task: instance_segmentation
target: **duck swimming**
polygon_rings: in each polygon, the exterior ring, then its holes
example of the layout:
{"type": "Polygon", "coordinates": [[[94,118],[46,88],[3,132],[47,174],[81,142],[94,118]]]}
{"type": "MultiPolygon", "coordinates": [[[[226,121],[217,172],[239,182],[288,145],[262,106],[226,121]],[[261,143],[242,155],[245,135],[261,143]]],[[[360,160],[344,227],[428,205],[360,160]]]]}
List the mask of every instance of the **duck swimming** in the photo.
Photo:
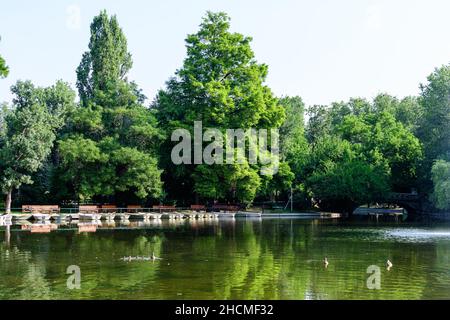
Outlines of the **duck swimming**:
{"type": "Polygon", "coordinates": [[[145,256],[138,256],[134,257],[130,256],[125,256],[120,260],[128,262],[135,261],[149,261],[162,260],[162,258],[156,257],[153,252],[152,255],[147,257],[145,256]]]}
{"type": "Polygon", "coordinates": [[[390,270],[393,266],[392,262],[388,259],[386,263],[387,270],[390,270]]]}

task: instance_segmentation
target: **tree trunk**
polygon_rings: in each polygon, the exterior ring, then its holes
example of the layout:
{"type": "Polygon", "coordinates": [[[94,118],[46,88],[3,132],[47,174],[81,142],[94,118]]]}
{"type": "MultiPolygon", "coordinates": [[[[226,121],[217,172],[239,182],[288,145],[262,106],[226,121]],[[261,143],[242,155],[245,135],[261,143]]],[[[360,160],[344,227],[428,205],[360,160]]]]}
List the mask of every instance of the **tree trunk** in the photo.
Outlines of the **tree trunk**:
{"type": "Polygon", "coordinates": [[[6,226],[5,239],[5,243],[8,248],[10,245],[10,240],[11,236],[10,229],[10,225],[8,225],[6,226]]]}
{"type": "Polygon", "coordinates": [[[12,190],[9,190],[6,196],[5,211],[6,214],[10,214],[11,212],[12,193],[12,190]]]}

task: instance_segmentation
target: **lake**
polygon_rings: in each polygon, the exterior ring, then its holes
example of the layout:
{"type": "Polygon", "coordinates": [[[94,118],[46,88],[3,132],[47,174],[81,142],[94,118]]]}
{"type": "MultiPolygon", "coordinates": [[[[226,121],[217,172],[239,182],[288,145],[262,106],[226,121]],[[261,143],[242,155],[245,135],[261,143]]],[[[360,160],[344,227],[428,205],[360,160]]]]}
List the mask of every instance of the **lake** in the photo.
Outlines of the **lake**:
{"type": "Polygon", "coordinates": [[[450,223],[431,224],[398,222],[380,223],[364,221],[348,222],[335,219],[264,219],[246,219],[159,221],[132,223],[104,223],[94,226],[54,225],[49,233],[31,233],[31,226],[0,226],[0,299],[450,299],[450,223]],[[69,289],[67,268],[72,265],[79,267],[81,274],[80,289],[69,289]],[[366,272],[369,266],[379,267],[380,289],[368,289],[367,280],[374,274],[366,272]],[[147,261],[142,258],[153,254],[161,259],[147,261]],[[388,258],[394,266],[388,271],[385,265],[388,258]],[[328,268],[323,265],[324,257],[328,257],[328,268]]]}

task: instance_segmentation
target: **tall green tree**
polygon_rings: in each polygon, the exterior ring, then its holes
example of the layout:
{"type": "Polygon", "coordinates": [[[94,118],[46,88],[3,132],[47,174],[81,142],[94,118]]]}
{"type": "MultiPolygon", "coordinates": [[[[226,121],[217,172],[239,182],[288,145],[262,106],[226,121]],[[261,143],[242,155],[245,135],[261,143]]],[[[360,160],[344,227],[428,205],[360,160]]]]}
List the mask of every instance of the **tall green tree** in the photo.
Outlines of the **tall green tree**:
{"type": "Polygon", "coordinates": [[[268,190],[273,190],[269,193],[272,195],[284,195],[286,200],[291,196],[290,189],[293,188],[295,197],[295,205],[299,207],[305,206],[305,200],[306,196],[304,187],[305,178],[303,170],[309,157],[310,149],[306,135],[305,120],[305,106],[303,100],[298,96],[291,97],[287,96],[280,98],[279,103],[285,110],[286,117],[284,122],[280,128],[280,139],[281,155],[282,161],[280,165],[279,171],[272,181],[268,181],[268,190]]]}
{"type": "Polygon", "coordinates": [[[418,136],[424,145],[425,157],[423,168],[424,184],[432,189],[431,178],[431,168],[435,160],[440,159],[450,159],[450,64],[437,69],[428,77],[428,82],[421,86],[421,93],[420,100],[423,110],[423,115],[418,132],[418,136]]]}
{"type": "Polygon", "coordinates": [[[33,183],[31,175],[41,168],[45,160],[50,153],[55,137],[55,131],[57,127],[57,121],[53,115],[48,111],[47,105],[38,99],[30,98],[34,94],[28,85],[20,82],[11,89],[17,95],[13,101],[13,108],[6,115],[4,119],[5,128],[3,133],[0,137],[0,186],[3,192],[6,196],[5,208],[7,213],[11,213],[12,192],[23,184],[29,184],[33,183]]]}
{"type": "Polygon", "coordinates": [[[295,170],[297,175],[304,178],[300,182],[301,189],[324,208],[331,209],[341,209],[350,213],[353,207],[365,203],[380,201],[391,191],[402,192],[409,192],[412,187],[418,187],[417,176],[418,168],[422,158],[422,145],[413,133],[414,124],[407,121],[403,124],[399,116],[404,114],[398,110],[406,109],[399,106],[404,102],[387,95],[378,95],[372,103],[364,99],[351,99],[347,102],[334,103],[331,107],[317,106],[309,109],[310,121],[307,128],[307,135],[311,144],[308,156],[295,170]]]}
{"type": "Polygon", "coordinates": [[[389,182],[389,173],[386,167],[379,163],[372,163],[368,161],[358,148],[357,149],[353,143],[335,135],[327,135],[317,140],[314,150],[310,155],[303,169],[304,178],[304,192],[311,198],[313,203],[320,206],[321,209],[330,210],[339,210],[351,214],[355,207],[363,203],[367,203],[384,198],[390,189],[389,182]]]}
{"type": "Polygon", "coordinates": [[[127,40],[118,23],[116,16],[109,17],[104,9],[98,16],[94,17],[91,27],[91,33],[89,45],[89,50],[83,54],[81,62],[77,70],[77,86],[81,101],[85,104],[94,99],[99,94],[95,91],[107,91],[111,86],[118,85],[123,81],[126,80],[126,76],[132,66],[132,60],[131,55],[127,49],[127,40]]]}
{"type": "MultiPolygon", "coordinates": [[[[76,106],[75,98],[76,94],[68,84],[62,81],[57,81],[55,85],[44,88],[36,87],[29,81],[19,81],[12,89],[16,96],[16,104],[21,105],[25,105],[35,103],[41,104],[46,106],[47,110],[52,116],[56,137],[60,137],[65,128],[67,121],[67,117],[75,110],[76,106]]],[[[57,145],[53,143],[51,154],[46,159],[41,167],[31,177],[34,183],[31,185],[24,185],[16,200],[23,203],[47,203],[57,201],[54,191],[60,189],[54,183],[57,178],[57,169],[59,165],[59,155],[57,149],[57,145]]]]}
{"type": "Polygon", "coordinates": [[[82,104],[71,113],[65,130],[58,142],[61,165],[59,169],[61,197],[72,198],[84,201],[96,199],[100,201],[136,201],[140,199],[157,198],[161,195],[162,187],[157,161],[156,152],[161,135],[156,127],[156,120],[151,111],[143,105],[144,97],[136,84],[127,81],[127,74],[132,65],[131,56],[127,48],[127,42],[115,16],[110,17],[103,11],[92,21],[89,49],[83,56],[77,71],[77,86],[82,104]]]}
{"type": "Polygon", "coordinates": [[[417,169],[422,159],[422,147],[419,140],[407,129],[399,122],[395,118],[391,113],[384,111],[380,113],[369,113],[358,116],[350,115],[345,118],[339,129],[342,138],[352,143],[354,150],[362,155],[367,162],[376,165],[385,167],[391,178],[391,186],[394,191],[403,192],[409,192],[411,187],[416,187],[417,169]]]}
{"type": "Polygon", "coordinates": [[[280,146],[283,159],[289,162],[299,155],[299,153],[304,152],[307,147],[307,142],[305,132],[305,122],[304,118],[305,110],[305,106],[300,96],[290,97],[286,96],[279,99],[279,104],[284,108],[286,116],[284,121],[280,128],[280,146]]]}
{"type": "MultiPolygon", "coordinates": [[[[278,128],[284,121],[284,111],[268,87],[264,84],[268,69],[267,65],[257,63],[250,45],[252,39],[241,34],[230,32],[230,18],[223,12],[216,13],[208,12],[204,18],[197,33],[189,35],[186,40],[187,54],[182,67],[167,83],[167,88],[159,92],[155,105],[160,126],[166,128],[167,138],[174,129],[185,128],[192,132],[194,121],[202,121],[204,128],[213,128],[221,130],[236,128],[246,129],[251,128],[278,128]]],[[[174,143],[167,139],[163,151],[168,157],[163,161],[167,174],[165,178],[172,194],[184,194],[192,197],[191,190],[195,190],[196,194],[206,199],[250,202],[255,195],[260,182],[259,166],[249,165],[237,166],[229,165],[223,166],[214,164],[209,167],[194,165],[182,165],[176,166],[171,163],[169,156],[174,143]],[[223,191],[215,196],[204,186],[207,180],[224,182],[223,191]],[[249,195],[239,199],[241,193],[237,192],[237,188],[242,188],[248,191],[249,195]],[[186,183],[193,177],[192,183],[186,183]]]]}
{"type": "Polygon", "coordinates": [[[432,179],[434,184],[434,188],[433,199],[435,204],[437,208],[442,209],[450,209],[450,162],[439,160],[435,162],[432,168],[432,179]]]}

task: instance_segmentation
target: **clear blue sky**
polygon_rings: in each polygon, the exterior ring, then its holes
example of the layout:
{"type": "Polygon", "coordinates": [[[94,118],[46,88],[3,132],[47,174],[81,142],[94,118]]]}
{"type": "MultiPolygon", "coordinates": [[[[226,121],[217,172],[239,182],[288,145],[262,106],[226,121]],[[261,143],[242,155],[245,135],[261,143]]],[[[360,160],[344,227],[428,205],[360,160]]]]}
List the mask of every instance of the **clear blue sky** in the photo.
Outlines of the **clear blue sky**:
{"type": "Polygon", "coordinates": [[[400,97],[417,94],[419,85],[434,68],[450,62],[450,0],[389,0],[385,1],[359,0],[272,1],[256,0],[185,0],[169,1],[97,0],[81,1],[45,0],[35,1],[15,0],[2,2],[0,13],[0,53],[10,67],[10,77],[0,81],[0,101],[11,101],[10,86],[18,79],[29,79],[39,86],[51,85],[57,79],[68,81],[75,88],[75,70],[88,44],[90,21],[103,7],[111,14],[116,14],[128,39],[129,49],[133,56],[134,65],[129,78],[138,83],[150,99],[181,64],[185,54],[184,40],[187,35],[196,31],[203,15],[207,10],[227,12],[231,16],[232,30],[254,37],[252,45],[258,61],[269,64],[268,84],[277,95],[301,95],[307,104],[327,104],[333,101],[345,100],[352,96],[372,98],[379,92],[386,92],[400,97]],[[80,19],[76,18],[78,10],[80,19]]]}

